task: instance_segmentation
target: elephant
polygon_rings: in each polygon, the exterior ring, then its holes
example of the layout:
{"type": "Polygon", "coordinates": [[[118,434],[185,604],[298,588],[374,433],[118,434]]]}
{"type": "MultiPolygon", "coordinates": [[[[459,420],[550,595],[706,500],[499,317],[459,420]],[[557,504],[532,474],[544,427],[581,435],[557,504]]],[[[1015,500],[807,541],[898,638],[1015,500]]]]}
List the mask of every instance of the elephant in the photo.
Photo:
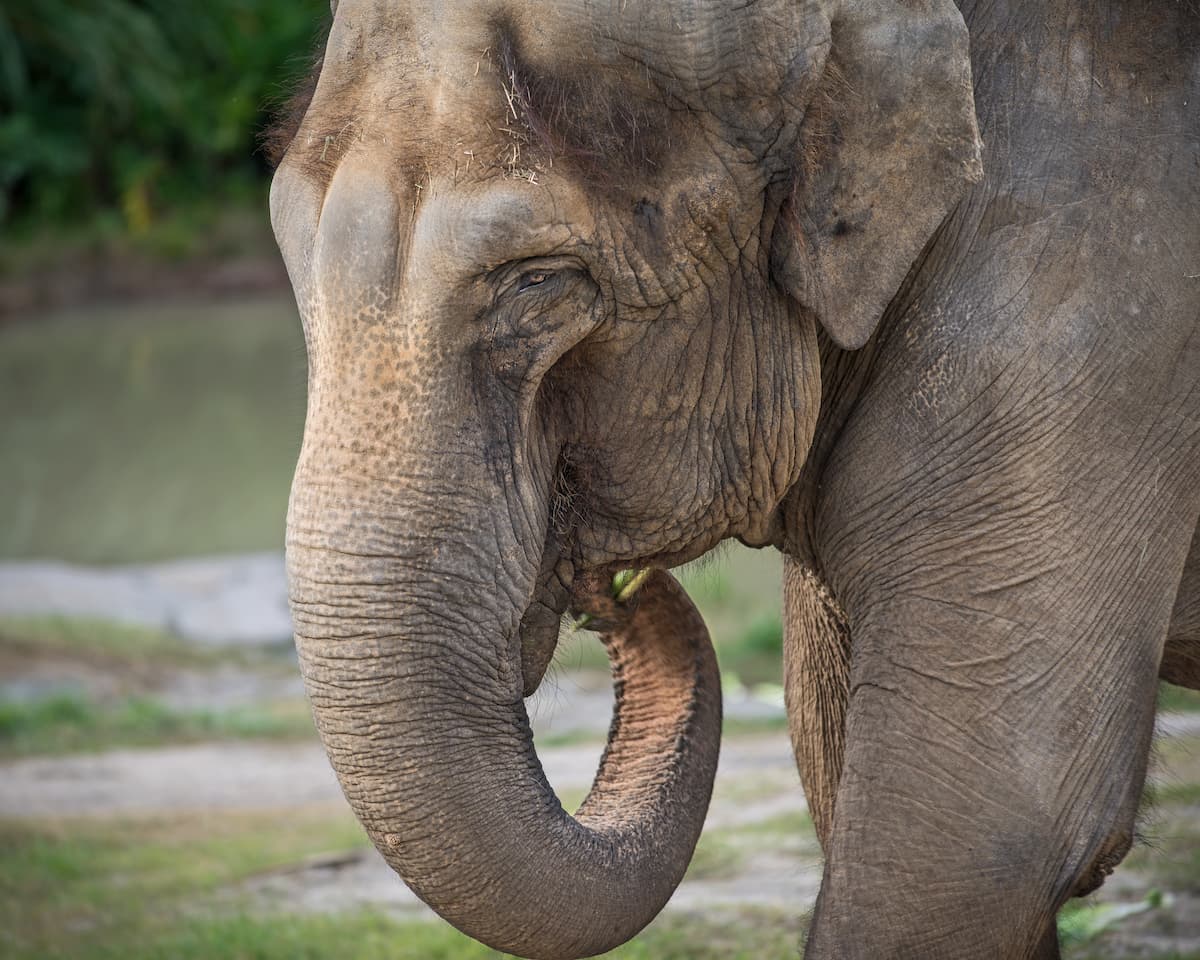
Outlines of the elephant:
{"type": "Polygon", "coordinates": [[[661,910],[685,869],[708,805],[720,726],[719,688],[704,626],[665,569],[699,558],[727,538],[784,554],[785,695],[796,760],[824,854],[824,876],[805,947],[808,959],[1058,957],[1057,909],[1099,885],[1131,847],[1152,742],[1158,677],[1200,689],[1200,13],[1190,3],[999,0],[558,0],[340,0],[313,81],[280,127],[270,215],[301,313],[308,358],[308,408],[286,523],[289,594],[301,667],[322,741],[353,809],[388,862],[432,909],[472,937],[521,957],[562,958],[596,955],[630,938],[661,910]],[[572,817],[547,787],[523,704],[543,680],[567,612],[592,614],[612,650],[618,697],[608,748],[589,799],[572,817]],[[607,585],[618,570],[655,569],[633,601],[615,602],[607,585]]]}

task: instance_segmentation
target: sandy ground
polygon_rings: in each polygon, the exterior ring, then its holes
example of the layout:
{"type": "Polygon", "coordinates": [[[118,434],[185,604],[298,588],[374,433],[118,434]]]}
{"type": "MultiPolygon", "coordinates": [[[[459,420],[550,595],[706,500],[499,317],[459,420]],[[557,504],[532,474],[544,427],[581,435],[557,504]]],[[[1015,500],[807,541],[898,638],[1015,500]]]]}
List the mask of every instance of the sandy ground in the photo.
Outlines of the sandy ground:
{"type": "Polygon", "coordinates": [[[157,564],[95,567],[55,562],[0,563],[0,616],[62,616],[91,618],[165,630],[197,644],[254,646],[290,643],[292,636],[283,557],[279,552],[189,559],[157,564]]]}

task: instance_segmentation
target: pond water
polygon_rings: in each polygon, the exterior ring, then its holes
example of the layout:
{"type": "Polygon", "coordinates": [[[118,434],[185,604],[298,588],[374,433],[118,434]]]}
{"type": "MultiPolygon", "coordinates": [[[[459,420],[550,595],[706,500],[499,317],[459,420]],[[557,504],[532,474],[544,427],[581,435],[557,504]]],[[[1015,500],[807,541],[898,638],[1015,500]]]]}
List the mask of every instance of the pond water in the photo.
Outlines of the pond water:
{"type": "Polygon", "coordinates": [[[0,558],[50,558],[91,563],[139,562],[191,555],[281,548],[287,493],[303,426],[305,386],[304,348],[299,322],[290,295],[164,306],[148,304],[53,314],[0,327],[0,558]]]}

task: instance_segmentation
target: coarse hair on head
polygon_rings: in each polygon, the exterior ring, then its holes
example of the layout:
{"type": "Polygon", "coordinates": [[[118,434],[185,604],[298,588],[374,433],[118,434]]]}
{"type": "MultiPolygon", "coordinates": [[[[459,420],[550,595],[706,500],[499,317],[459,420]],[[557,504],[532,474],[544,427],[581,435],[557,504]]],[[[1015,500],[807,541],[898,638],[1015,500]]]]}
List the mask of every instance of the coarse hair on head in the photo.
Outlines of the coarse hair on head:
{"type": "Polygon", "coordinates": [[[664,152],[670,149],[669,110],[663,106],[665,97],[642,97],[603,66],[582,76],[532,65],[522,51],[517,33],[511,24],[502,20],[495,23],[498,68],[510,108],[534,145],[541,148],[551,164],[562,158],[579,170],[587,181],[607,184],[623,173],[656,169],[664,152]]]}

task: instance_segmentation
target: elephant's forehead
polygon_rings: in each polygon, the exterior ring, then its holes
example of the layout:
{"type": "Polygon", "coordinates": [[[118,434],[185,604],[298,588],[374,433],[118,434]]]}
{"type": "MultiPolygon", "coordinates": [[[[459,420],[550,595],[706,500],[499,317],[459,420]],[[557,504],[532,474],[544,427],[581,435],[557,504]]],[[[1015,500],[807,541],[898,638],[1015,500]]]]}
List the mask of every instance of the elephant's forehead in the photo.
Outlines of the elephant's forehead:
{"type": "Polygon", "coordinates": [[[780,63],[800,39],[817,40],[816,18],[826,18],[823,0],[760,0],[751,4],[733,4],[726,0],[557,0],[553,2],[515,3],[510,0],[341,0],[329,49],[339,55],[353,55],[366,46],[379,50],[403,46],[413,47],[433,71],[463,77],[475,74],[473,57],[495,46],[505,33],[516,39],[538,59],[572,58],[584,50],[592,62],[610,63],[628,58],[631,53],[649,54],[654,62],[642,62],[643,68],[668,70],[681,82],[711,83],[713,71],[745,68],[747,58],[765,58],[780,63]]]}
{"type": "Polygon", "coordinates": [[[468,116],[477,126],[481,118],[492,127],[503,124],[504,92],[489,64],[490,50],[488,19],[480,14],[484,4],[458,3],[436,4],[402,3],[386,0],[345,0],[340,7],[327,43],[319,82],[310,111],[325,133],[337,122],[352,127],[360,140],[384,138],[394,147],[418,149],[420,144],[453,140],[465,133],[468,116]]]}
{"type": "Polygon", "coordinates": [[[828,24],[818,0],[763,0],[746,6],[722,0],[558,0],[552,3],[502,3],[497,0],[341,0],[326,50],[325,72],[361,87],[369,87],[376,99],[393,109],[410,105],[414,87],[428,92],[421,105],[435,118],[478,103],[481,93],[494,104],[514,65],[504,52],[518,52],[520,65],[554,83],[609,81],[635,95],[672,98],[697,108],[732,98],[740,102],[777,89],[809,62],[809,51],[828,42],[828,24]]]}

